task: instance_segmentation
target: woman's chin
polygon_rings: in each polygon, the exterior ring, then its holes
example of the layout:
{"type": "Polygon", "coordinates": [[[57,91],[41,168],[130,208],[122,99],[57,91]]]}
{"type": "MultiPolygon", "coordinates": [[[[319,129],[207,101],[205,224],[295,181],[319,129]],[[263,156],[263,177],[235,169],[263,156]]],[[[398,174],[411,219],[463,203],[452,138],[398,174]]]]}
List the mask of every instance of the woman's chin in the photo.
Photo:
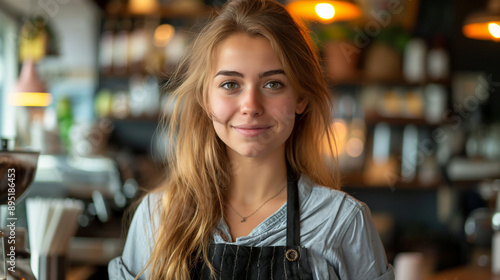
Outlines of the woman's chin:
{"type": "Polygon", "coordinates": [[[263,156],[268,153],[267,152],[265,148],[261,147],[252,147],[254,146],[248,147],[239,147],[234,149],[229,147],[228,148],[228,153],[232,154],[232,156],[250,158],[258,158],[263,156]]]}
{"type": "Polygon", "coordinates": [[[266,146],[258,145],[244,145],[239,147],[234,148],[228,147],[227,149],[229,154],[231,154],[230,157],[236,157],[253,158],[255,159],[260,158],[268,158],[276,156],[282,156],[284,153],[284,145],[276,147],[272,145],[264,145],[266,146]]]}
{"type": "Polygon", "coordinates": [[[258,158],[263,156],[263,151],[255,149],[251,149],[253,150],[246,150],[238,152],[237,153],[238,155],[242,157],[253,158],[258,158]]]}

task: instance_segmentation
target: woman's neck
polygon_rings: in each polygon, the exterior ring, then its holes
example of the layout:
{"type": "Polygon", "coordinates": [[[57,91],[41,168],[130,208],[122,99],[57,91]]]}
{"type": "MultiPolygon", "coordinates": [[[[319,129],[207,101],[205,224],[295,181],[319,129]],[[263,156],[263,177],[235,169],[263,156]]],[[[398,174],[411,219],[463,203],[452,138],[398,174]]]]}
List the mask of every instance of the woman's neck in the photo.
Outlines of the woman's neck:
{"type": "Polygon", "coordinates": [[[249,205],[253,204],[257,204],[267,199],[282,189],[286,184],[286,161],[284,155],[280,157],[252,158],[237,156],[231,157],[232,176],[229,194],[229,200],[235,202],[249,205]]]}

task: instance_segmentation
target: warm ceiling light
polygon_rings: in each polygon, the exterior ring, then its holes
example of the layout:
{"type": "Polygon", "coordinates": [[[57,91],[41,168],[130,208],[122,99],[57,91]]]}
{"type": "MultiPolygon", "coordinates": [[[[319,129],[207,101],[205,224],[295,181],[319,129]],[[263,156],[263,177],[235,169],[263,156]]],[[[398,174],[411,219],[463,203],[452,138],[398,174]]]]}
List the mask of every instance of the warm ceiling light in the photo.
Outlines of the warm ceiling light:
{"type": "Polygon", "coordinates": [[[496,23],[489,23],[488,25],[488,29],[491,35],[496,38],[500,38],[500,25],[496,23]]]}
{"type": "Polygon", "coordinates": [[[326,23],[334,21],[344,21],[357,18],[361,16],[361,11],[358,6],[348,1],[344,1],[340,0],[332,1],[296,0],[298,1],[290,1],[286,6],[291,15],[306,20],[320,21],[326,23]]]}
{"type": "Polygon", "coordinates": [[[333,6],[331,4],[325,3],[320,3],[316,5],[315,10],[318,16],[323,19],[328,20],[332,19],[333,18],[335,14],[335,10],[333,6]]]}
{"type": "Polygon", "coordinates": [[[130,13],[135,14],[152,14],[158,11],[159,7],[158,1],[156,0],[130,0],[129,3],[128,8],[130,13]]]}
{"type": "Polygon", "coordinates": [[[11,95],[10,105],[13,106],[36,107],[44,107],[49,106],[52,102],[52,98],[49,93],[39,92],[19,92],[11,95]]]}
{"type": "Polygon", "coordinates": [[[162,24],[155,29],[154,36],[154,42],[155,46],[159,47],[163,47],[167,45],[173,37],[175,33],[175,27],[169,24],[162,24]]]}
{"type": "Polygon", "coordinates": [[[472,14],[466,18],[465,23],[463,27],[463,32],[466,37],[474,39],[485,40],[491,40],[500,41],[500,0],[490,0],[488,4],[488,10],[479,12],[472,14]]]}
{"type": "Polygon", "coordinates": [[[14,106],[45,107],[51,104],[52,100],[51,94],[47,92],[47,89],[45,85],[39,78],[36,72],[35,66],[33,60],[28,59],[24,62],[22,67],[20,76],[12,94],[10,96],[9,105],[14,106]]]}

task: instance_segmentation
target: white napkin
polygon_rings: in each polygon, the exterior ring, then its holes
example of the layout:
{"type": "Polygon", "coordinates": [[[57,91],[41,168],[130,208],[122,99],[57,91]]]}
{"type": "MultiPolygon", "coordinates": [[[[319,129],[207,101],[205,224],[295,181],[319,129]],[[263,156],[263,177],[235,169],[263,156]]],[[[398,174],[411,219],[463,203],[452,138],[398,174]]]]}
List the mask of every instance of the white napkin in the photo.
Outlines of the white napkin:
{"type": "Polygon", "coordinates": [[[76,232],[78,225],[78,217],[82,212],[84,208],[84,204],[81,200],[67,199],[28,198],[26,202],[29,239],[31,252],[31,266],[34,274],[37,279],[39,278],[39,260],[40,256],[54,256],[65,255],[68,249],[69,242],[71,238],[76,232]]]}

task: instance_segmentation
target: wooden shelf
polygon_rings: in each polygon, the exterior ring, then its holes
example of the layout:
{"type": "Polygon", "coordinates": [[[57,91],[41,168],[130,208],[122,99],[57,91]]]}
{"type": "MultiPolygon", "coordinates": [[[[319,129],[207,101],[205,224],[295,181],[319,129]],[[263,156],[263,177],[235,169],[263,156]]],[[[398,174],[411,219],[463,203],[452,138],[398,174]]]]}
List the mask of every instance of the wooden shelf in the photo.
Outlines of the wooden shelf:
{"type": "Polygon", "coordinates": [[[355,172],[353,173],[345,173],[341,174],[342,178],[342,188],[362,188],[385,189],[436,189],[440,186],[439,182],[434,183],[430,184],[424,184],[416,180],[409,182],[398,182],[393,185],[388,184],[374,183],[370,182],[366,180],[364,174],[361,172],[355,172]]]}
{"type": "Polygon", "coordinates": [[[431,84],[437,84],[447,86],[451,83],[449,80],[432,80],[430,79],[419,82],[412,82],[408,81],[402,77],[391,79],[374,79],[363,77],[361,74],[357,77],[353,77],[352,79],[344,80],[336,80],[328,79],[327,82],[328,86],[334,88],[338,86],[368,86],[370,85],[387,86],[416,87],[420,87],[425,86],[431,84]]]}
{"type": "Polygon", "coordinates": [[[429,123],[426,119],[419,117],[412,118],[412,117],[401,116],[397,117],[383,116],[377,113],[373,112],[374,113],[367,113],[365,116],[365,120],[368,125],[375,125],[382,122],[386,123],[390,125],[401,126],[410,125],[410,124],[418,126],[436,127],[444,125],[440,123],[429,123]]]}
{"type": "Polygon", "coordinates": [[[143,115],[139,116],[128,116],[124,118],[111,117],[107,118],[109,119],[113,122],[159,122],[161,118],[160,115],[149,116],[147,115],[143,115]]]}
{"type": "MultiPolygon", "coordinates": [[[[183,5],[181,1],[177,1],[182,4],[177,5],[173,4],[162,4],[154,13],[148,14],[144,14],[132,13],[129,9],[126,3],[119,2],[107,3],[99,5],[103,7],[103,11],[107,17],[132,18],[136,17],[139,18],[149,17],[154,18],[154,17],[169,18],[196,19],[202,17],[207,17],[214,13],[215,9],[210,7],[206,5],[201,5],[190,7],[183,5]]],[[[106,2],[104,1],[94,0],[100,2],[106,2]]]]}
{"type": "Polygon", "coordinates": [[[160,79],[168,79],[171,75],[171,74],[174,69],[174,65],[169,65],[160,69],[147,70],[141,65],[132,65],[131,67],[119,69],[100,69],[100,77],[103,79],[129,79],[134,76],[140,76],[144,77],[147,76],[152,76],[156,77],[160,79]]]}

